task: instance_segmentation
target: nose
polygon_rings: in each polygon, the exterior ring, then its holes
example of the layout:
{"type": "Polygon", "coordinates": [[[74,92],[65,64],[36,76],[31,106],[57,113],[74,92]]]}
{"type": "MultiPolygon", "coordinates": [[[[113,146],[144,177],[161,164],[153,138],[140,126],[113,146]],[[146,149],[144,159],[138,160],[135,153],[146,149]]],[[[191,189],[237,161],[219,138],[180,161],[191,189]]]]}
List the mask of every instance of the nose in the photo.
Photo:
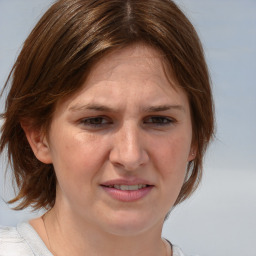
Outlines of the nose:
{"type": "Polygon", "coordinates": [[[109,159],[113,165],[118,166],[124,169],[124,170],[133,171],[144,165],[149,161],[149,157],[144,144],[144,139],[143,133],[140,129],[136,124],[128,124],[124,125],[115,133],[113,141],[113,145],[109,155],[109,159]]]}

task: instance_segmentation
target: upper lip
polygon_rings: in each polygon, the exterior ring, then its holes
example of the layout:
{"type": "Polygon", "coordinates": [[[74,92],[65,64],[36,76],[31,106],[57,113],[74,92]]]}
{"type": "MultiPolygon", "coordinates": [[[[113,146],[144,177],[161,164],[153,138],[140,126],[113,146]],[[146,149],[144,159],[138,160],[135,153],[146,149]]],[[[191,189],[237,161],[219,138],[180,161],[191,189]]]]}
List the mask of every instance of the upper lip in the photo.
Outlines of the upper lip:
{"type": "Polygon", "coordinates": [[[138,178],[134,178],[130,179],[117,179],[109,180],[100,184],[100,185],[104,186],[121,185],[136,185],[140,184],[145,185],[153,185],[152,183],[146,180],[138,178]]]}

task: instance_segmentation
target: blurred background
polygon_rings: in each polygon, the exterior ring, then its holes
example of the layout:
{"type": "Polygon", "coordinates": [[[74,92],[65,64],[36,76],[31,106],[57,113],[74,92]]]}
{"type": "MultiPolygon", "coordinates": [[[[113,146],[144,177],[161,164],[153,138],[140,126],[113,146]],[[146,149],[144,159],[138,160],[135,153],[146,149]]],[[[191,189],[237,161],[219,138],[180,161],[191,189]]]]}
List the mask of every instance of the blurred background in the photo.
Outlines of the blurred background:
{"type": "MultiPolygon", "coordinates": [[[[256,68],[256,0],[175,0],[194,25],[202,41],[211,74],[215,100],[217,129],[216,138],[209,149],[205,161],[204,175],[202,183],[198,190],[190,199],[174,209],[164,226],[163,235],[174,243],[179,245],[187,254],[205,256],[256,256],[256,84],[255,80],[256,68]]],[[[35,24],[51,4],[53,0],[0,0],[0,87],[2,87],[25,39],[35,24]]],[[[33,213],[28,210],[20,212],[14,211],[4,202],[12,197],[13,191],[9,175],[5,177],[6,157],[1,155],[0,162],[0,225],[15,225],[19,222],[30,218],[41,212],[33,213]]],[[[0,100],[0,108],[3,112],[4,99],[0,100]]]]}

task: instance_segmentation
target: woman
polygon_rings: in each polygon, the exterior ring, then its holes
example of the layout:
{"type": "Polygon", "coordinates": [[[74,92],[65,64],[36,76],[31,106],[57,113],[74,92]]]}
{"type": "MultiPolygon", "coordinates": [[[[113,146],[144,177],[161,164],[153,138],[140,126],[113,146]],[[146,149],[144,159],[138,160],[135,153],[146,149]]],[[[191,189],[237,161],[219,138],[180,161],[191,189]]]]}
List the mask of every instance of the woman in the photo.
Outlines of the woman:
{"type": "Polygon", "coordinates": [[[20,224],[15,228],[2,228],[0,232],[0,255],[136,255],[183,255],[180,249],[161,237],[162,226],[171,209],[191,195],[200,181],[203,155],[213,133],[213,105],[208,73],[201,45],[193,26],[175,4],[168,0],[59,0],[44,15],[28,37],[9,77],[11,87],[7,98],[1,140],[1,152],[6,148],[19,190],[17,196],[8,203],[18,203],[17,210],[31,206],[35,209],[46,208],[46,212],[42,217],[20,224]]]}

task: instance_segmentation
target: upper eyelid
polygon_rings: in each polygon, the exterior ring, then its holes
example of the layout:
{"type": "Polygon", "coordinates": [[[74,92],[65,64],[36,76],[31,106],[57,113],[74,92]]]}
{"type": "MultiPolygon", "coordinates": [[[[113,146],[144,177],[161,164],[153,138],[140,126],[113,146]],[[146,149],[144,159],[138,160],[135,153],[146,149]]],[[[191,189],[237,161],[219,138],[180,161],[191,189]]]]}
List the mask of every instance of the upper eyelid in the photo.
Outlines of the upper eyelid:
{"type": "Polygon", "coordinates": [[[92,126],[90,127],[96,126],[94,127],[98,126],[98,127],[102,126],[102,127],[113,123],[110,119],[103,116],[92,116],[90,117],[86,117],[82,118],[77,121],[78,124],[84,126],[89,126],[87,127],[92,126]],[[103,119],[99,122],[93,122],[96,121],[98,119],[103,119]]]}
{"type": "MultiPolygon", "coordinates": [[[[93,126],[93,125],[98,126],[102,126],[116,123],[118,120],[114,118],[106,116],[100,115],[99,116],[95,116],[85,117],[78,120],[78,122],[84,124],[84,125],[93,126]],[[102,119],[102,122],[97,123],[93,124],[93,120],[97,120],[95,119],[102,119]]],[[[158,124],[166,125],[175,123],[177,120],[175,118],[167,116],[157,115],[150,115],[148,116],[147,116],[142,119],[142,123],[152,125],[160,125],[158,124]],[[146,121],[152,118],[160,118],[159,122],[148,122],[146,121]],[[163,121],[167,120],[169,122],[161,122],[160,120],[162,119],[163,121]]]]}
{"type": "MultiPolygon", "coordinates": [[[[108,120],[113,120],[117,118],[114,118],[102,115],[97,116],[97,115],[95,116],[91,116],[82,118],[79,120],[89,120],[96,119],[100,118],[108,120]]],[[[167,119],[171,121],[175,121],[176,119],[172,117],[168,116],[156,115],[151,115],[144,117],[143,120],[153,118],[160,118],[167,119]]]]}
{"type": "Polygon", "coordinates": [[[109,120],[110,122],[110,118],[109,118],[105,116],[93,116],[91,117],[81,118],[80,121],[85,121],[89,120],[87,121],[91,120],[100,119],[105,120],[109,120]]]}
{"type": "Polygon", "coordinates": [[[145,117],[144,120],[148,119],[153,118],[165,119],[171,121],[176,121],[176,119],[172,117],[167,116],[155,115],[150,115],[152,116],[145,117]]]}

